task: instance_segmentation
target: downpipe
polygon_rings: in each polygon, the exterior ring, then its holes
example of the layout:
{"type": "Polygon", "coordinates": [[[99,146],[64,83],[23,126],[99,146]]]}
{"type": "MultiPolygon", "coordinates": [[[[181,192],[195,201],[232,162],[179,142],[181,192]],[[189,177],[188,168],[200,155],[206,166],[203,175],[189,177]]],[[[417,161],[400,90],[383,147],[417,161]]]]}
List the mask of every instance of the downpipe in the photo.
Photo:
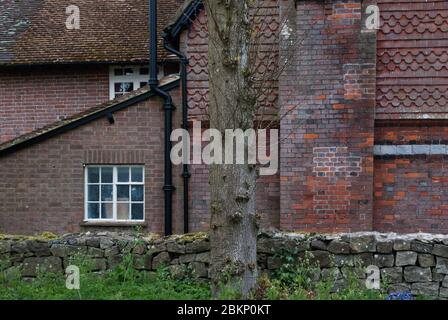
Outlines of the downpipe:
{"type": "Polygon", "coordinates": [[[172,166],[170,156],[172,146],[171,139],[173,112],[175,108],[172,101],[170,94],[159,87],[157,59],[158,58],[157,51],[157,0],[149,0],[149,25],[150,37],[149,41],[150,53],[150,77],[148,84],[153,92],[159,96],[164,100],[163,106],[164,112],[164,184],[163,188],[164,192],[164,207],[165,211],[164,218],[164,227],[165,235],[172,235],[173,231],[172,224],[172,203],[173,193],[175,190],[172,177],[172,166]]]}
{"type": "MultiPolygon", "coordinates": [[[[182,128],[188,132],[189,128],[188,119],[188,111],[187,88],[187,67],[189,63],[188,59],[185,54],[178,50],[172,47],[170,42],[166,33],[163,34],[164,44],[164,48],[178,57],[180,62],[181,92],[182,90],[182,128]]],[[[189,180],[191,176],[188,164],[184,163],[182,168],[183,186],[183,215],[184,233],[189,233],[189,180]]]]}

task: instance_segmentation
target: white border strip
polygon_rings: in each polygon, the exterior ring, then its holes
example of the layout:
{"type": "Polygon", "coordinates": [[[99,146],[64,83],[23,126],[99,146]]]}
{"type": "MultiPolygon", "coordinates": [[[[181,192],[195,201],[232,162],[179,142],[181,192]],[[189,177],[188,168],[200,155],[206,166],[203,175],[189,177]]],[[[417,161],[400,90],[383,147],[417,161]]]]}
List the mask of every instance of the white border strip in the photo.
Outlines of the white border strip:
{"type": "Polygon", "coordinates": [[[448,145],[374,145],[374,156],[399,155],[448,155],[448,145]]]}

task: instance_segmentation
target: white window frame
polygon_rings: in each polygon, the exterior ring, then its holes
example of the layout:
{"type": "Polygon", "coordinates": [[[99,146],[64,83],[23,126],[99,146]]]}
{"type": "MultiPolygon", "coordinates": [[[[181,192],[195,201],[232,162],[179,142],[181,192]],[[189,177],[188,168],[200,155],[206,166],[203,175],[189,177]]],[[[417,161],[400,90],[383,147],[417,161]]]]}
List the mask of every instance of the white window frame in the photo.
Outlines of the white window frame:
{"type": "Polygon", "coordinates": [[[148,82],[149,78],[149,74],[145,75],[140,75],[140,68],[149,68],[149,65],[112,65],[109,69],[109,80],[110,100],[115,99],[115,84],[125,82],[133,83],[134,88],[132,89],[136,90],[140,88],[140,82],[148,82]],[[127,75],[115,76],[115,69],[133,69],[133,75],[127,75]]]}
{"type": "Polygon", "coordinates": [[[145,180],[145,165],[98,165],[84,165],[84,184],[85,188],[84,192],[85,212],[84,219],[88,222],[145,222],[145,210],[146,206],[145,195],[146,191],[145,180]],[[113,219],[101,219],[101,186],[102,185],[101,178],[101,171],[99,177],[99,183],[88,183],[88,169],[93,167],[96,168],[113,168],[113,178],[112,182],[113,188],[113,202],[112,200],[113,208],[113,219]],[[117,219],[117,203],[126,203],[126,201],[117,201],[117,185],[143,185],[143,201],[132,201],[131,192],[129,195],[129,219],[125,220],[121,220],[117,219]],[[88,201],[88,185],[99,185],[99,219],[93,219],[88,217],[88,203],[97,202],[95,201],[88,201]],[[132,182],[131,169],[130,171],[129,182],[118,182],[118,167],[138,168],[142,168],[142,182],[132,182]],[[143,219],[139,220],[135,219],[131,219],[132,211],[132,204],[143,204],[143,219]]]}

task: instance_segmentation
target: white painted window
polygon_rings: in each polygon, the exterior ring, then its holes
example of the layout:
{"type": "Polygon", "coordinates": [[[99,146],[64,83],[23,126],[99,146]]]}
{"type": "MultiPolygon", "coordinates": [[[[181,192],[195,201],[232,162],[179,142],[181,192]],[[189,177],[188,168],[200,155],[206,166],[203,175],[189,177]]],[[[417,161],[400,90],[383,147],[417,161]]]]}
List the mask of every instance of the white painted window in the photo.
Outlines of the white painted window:
{"type": "Polygon", "coordinates": [[[85,173],[85,219],[88,221],[144,221],[145,204],[144,197],[145,192],[144,177],[144,166],[125,165],[113,166],[93,166],[86,166],[85,173]]]}
{"type": "Polygon", "coordinates": [[[133,65],[129,66],[111,66],[110,69],[109,80],[110,78],[110,99],[114,99],[127,93],[140,88],[146,85],[149,79],[149,70],[148,66],[142,65],[133,65]]]}

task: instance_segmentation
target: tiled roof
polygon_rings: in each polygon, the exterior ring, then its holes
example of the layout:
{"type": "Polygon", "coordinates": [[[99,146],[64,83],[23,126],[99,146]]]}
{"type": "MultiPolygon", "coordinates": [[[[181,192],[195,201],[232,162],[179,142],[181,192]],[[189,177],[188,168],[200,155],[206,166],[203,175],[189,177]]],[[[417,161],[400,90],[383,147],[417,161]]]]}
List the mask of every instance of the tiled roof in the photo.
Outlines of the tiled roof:
{"type": "MultiPolygon", "coordinates": [[[[18,149],[27,143],[32,142],[39,142],[49,138],[50,137],[62,133],[99,118],[131,106],[141,101],[148,99],[154,95],[149,86],[146,86],[115,99],[88,109],[80,113],[75,114],[62,120],[53,123],[46,126],[20,136],[12,140],[6,142],[0,145],[0,156],[7,154],[18,149]]],[[[180,77],[176,75],[171,75],[160,80],[160,87],[167,91],[177,86],[180,77]]]]}
{"type": "MultiPolygon", "coordinates": [[[[25,1],[13,0],[0,0],[0,65],[95,62],[141,62],[148,61],[149,42],[148,19],[148,0],[29,0],[25,1]],[[66,25],[67,16],[66,8],[71,5],[79,6],[80,12],[80,30],[67,30],[66,25]]],[[[158,22],[159,34],[173,18],[184,2],[183,0],[163,0],[158,2],[158,22]]],[[[159,59],[166,59],[169,55],[163,49],[160,36],[159,41],[159,59]]]]}

